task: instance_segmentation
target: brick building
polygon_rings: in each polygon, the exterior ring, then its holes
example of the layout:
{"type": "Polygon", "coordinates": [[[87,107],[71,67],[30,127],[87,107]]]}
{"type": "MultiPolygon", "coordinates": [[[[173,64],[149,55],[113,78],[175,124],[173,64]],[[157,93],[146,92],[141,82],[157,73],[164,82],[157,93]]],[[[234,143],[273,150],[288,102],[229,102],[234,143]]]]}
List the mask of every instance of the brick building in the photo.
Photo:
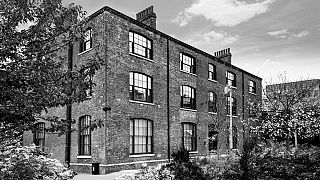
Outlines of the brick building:
{"type": "MultiPolygon", "coordinates": [[[[79,128],[86,126],[92,119],[103,119],[104,126],[93,131],[87,130],[72,133],[71,152],[71,167],[85,171],[90,171],[91,163],[100,163],[100,168],[102,173],[116,170],[125,166],[134,166],[143,163],[154,163],[166,161],[171,152],[183,146],[193,154],[207,154],[218,150],[222,152],[227,149],[228,137],[228,128],[230,115],[227,115],[230,100],[232,104],[233,134],[233,148],[241,150],[243,139],[246,133],[242,120],[246,120],[249,116],[248,108],[250,103],[261,101],[261,78],[232,65],[230,49],[225,49],[214,53],[214,55],[209,54],[156,30],[156,15],[151,7],[137,14],[136,20],[108,7],[104,7],[90,16],[86,24],[86,37],[84,41],[74,43],[72,58],[74,65],[78,65],[97,54],[105,60],[106,64],[93,78],[95,85],[93,94],[89,100],[79,104],[73,104],[71,110],[71,118],[77,121],[73,126],[79,128]],[[227,83],[231,87],[233,95],[231,99],[223,92],[227,83]]],[[[53,153],[53,157],[61,160],[65,160],[66,137],[42,132],[33,133],[28,132],[24,137],[24,144],[35,142],[39,145],[44,145],[49,152],[53,153]]],[[[66,108],[57,108],[52,110],[47,114],[66,118],[66,108]]],[[[39,123],[40,129],[47,124],[39,123]]]]}

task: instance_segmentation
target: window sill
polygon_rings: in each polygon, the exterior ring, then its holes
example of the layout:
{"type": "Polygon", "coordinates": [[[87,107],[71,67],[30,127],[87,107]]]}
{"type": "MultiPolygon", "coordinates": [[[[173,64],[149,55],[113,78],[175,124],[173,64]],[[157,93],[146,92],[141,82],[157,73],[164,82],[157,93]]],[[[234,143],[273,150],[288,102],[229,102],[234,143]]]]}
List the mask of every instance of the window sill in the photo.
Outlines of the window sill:
{"type": "Polygon", "coordinates": [[[151,103],[139,101],[129,100],[130,103],[134,103],[141,104],[154,106],[154,103],[151,103]]]}
{"type": "Polygon", "coordinates": [[[195,109],[190,109],[184,108],[180,108],[180,110],[188,111],[197,112],[197,110],[195,109]]]}
{"type": "Polygon", "coordinates": [[[146,58],[142,56],[137,55],[137,54],[132,53],[128,53],[131,55],[137,57],[141,59],[148,60],[146,61],[153,62],[154,64],[154,60],[146,58]]]}
{"type": "Polygon", "coordinates": [[[181,72],[192,75],[196,77],[197,77],[197,74],[194,74],[180,69],[180,73],[181,72]]]}
{"type": "Polygon", "coordinates": [[[248,93],[252,95],[258,95],[256,93],[250,92],[248,93]]]}
{"type": "Polygon", "coordinates": [[[189,154],[198,154],[198,151],[189,151],[189,154]]]}
{"type": "Polygon", "coordinates": [[[156,155],[154,154],[139,154],[135,155],[129,155],[130,158],[134,158],[143,157],[152,157],[156,155]]]}
{"type": "Polygon", "coordinates": [[[77,159],[91,159],[92,157],[93,156],[85,155],[79,155],[78,154],[77,159]]]}
{"type": "Polygon", "coordinates": [[[208,78],[209,81],[217,83],[217,80],[209,79],[208,78]]]}
{"type": "MultiPolygon", "coordinates": [[[[233,116],[231,117],[237,118],[238,116],[231,115],[233,116]]],[[[230,117],[230,115],[227,115],[227,117],[230,117]]]]}
{"type": "Polygon", "coordinates": [[[82,52],[78,53],[78,55],[81,55],[92,50],[92,48],[88,49],[82,52]]]}
{"type": "Polygon", "coordinates": [[[213,115],[217,115],[217,112],[208,112],[208,113],[213,115]]]}

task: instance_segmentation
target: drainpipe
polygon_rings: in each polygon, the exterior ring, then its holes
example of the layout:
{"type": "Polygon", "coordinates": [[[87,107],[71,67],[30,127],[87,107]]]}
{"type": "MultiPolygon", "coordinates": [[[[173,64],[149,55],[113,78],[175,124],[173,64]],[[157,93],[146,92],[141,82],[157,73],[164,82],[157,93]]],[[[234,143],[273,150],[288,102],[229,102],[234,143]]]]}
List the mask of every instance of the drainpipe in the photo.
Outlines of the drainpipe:
{"type": "Polygon", "coordinates": [[[169,98],[170,92],[169,87],[170,89],[169,82],[169,77],[170,79],[169,70],[170,72],[169,65],[169,40],[167,36],[167,122],[168,126],[167,130],[168,140],[167,145],[168,143],[168,148],[167,152],[168,156],[168,160],[170,163],[170,156],[171,158],[170,149],[170,106],[169,101],[170,103],[170,96],[169,98]]]}
{"type": "MultiPolygon", "coordinates": [[[[244,110],[245,106],[245,101],[244,103],[245,99],[245,95],[244,92],[245,88],[244,79],[244,74],[242,71],[242,118],[244,122],[245,118],[245,108],[244,110]]],[[[243,142],[244,144],[245,136],[245,126],[242,122],[243,128],[243,142]]]]}
{"type": "MultiPolygon", "coordinates": [[[[68,167],[70,167],[71,147],[71,133],[72,111],[72,103],[71,99],[68,99],[68,103],[66,107],[66,117],[68,124],[67,123],[66,140],[65,158],[65,162],[67,163],[68,167]]],[[[68,71],[70,72],[72,71],[73,61],[73,42],[69,42],[68,53],[68,71]]],[[[70,98],[71,94],[71,89],[72,85],[70,83],[70,91],[68,95],[69,97],[67,98],[70,98]]],[[[71,74],[69,78],[73,78],[71,76],[71,74]]]]}

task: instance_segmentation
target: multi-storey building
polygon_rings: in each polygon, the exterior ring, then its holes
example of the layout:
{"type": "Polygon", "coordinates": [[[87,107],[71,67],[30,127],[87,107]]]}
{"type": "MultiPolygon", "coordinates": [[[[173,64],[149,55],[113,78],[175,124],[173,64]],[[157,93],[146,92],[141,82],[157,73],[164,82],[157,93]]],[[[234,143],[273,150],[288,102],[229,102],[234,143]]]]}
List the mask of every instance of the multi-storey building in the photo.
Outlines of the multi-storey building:
{"type": "MultiPolygon", "coordinates": [[[[77,121],[73,126],[79,129],[86,126],[94,119],[103,119],[104,126],[93,131],[87,130],[71,133],[71,167],[90,172],[91,163],[100,163],[101,173],[114,170],[122,166],[132,166],[140,164],[166,161],[172,152],[181,147],[188,149],[191,154],[207,154],[215,150],[225,151],[228,146],[229,105],[230,101],[232,105],[233,137],[233,148],[241,150],[243,139],[246,134],[245,126],[241,122],[249,117],[247,109],[251,102],[261,101],[261,78],[232,65],[230,49],[224,49],[211,55],[174,38],[156,29],[156,15],[151,7],[137,14],[136,20],[108,7],[104,7],[90,16],[86,24],[86,37],[84,41],[74,43],[72,58],[74,65],[79,65],[96,55],[104,59],[106,65],[94,75],[93,80],[96,85],[90,99],[80,104],[73,104],[71,109],[71,118],[77,121]],[[225,94],[224,90],[227,85],[232,89],[232,98],[225,94]]],[[[65,137],[38,131],[34,135],[33,141],[39,145],[45,145],[48,151],[52,153],[54,157],[64,161],[66,144],[65,137]]],[[[50,111],[48,115],[54,115],[66,119],[66,108],[57,108],[50,111]]],[[[32,133],[26,133],[24,140],[25,145],[32,142],[32,133]]],[[[47,124],[39,123],[40,129],[47,124]]]]}

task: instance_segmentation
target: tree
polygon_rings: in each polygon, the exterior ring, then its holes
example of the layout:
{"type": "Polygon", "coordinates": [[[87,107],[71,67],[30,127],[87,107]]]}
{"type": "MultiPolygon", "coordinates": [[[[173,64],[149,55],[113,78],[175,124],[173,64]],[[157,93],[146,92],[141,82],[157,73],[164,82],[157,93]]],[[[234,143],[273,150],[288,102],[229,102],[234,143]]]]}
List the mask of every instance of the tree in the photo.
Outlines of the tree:
{"type": "Polygon", "coordinates": [[[295,138],[295,145],[297,146],[298,135],[301,138],[307,138],[319,134],[320,121],[319,97],[314,97],[310,96],[318,85],[318,81],[311,80],[292,82],[288,82],[285,75],[281,74],[279,78],[280,83],[271,85],[267,85],[265,92],[265,104],[264,109],[259,109],[260,113],[259,119],[256,119],[258,126],[252,128],[264,139],[271,139],[279,141],[285,141],[289,149],[291,139],[295,138]]]}
{"type": "Polygon", "coordinates": [[[68,58],[67,54],[64,55],[60,52],[67,52],[72,43],[83,38],[82,25],[86,22],[84,18],[85,13],[80,6],[71,4],[67,7],[62,6],[61,0],[45,0],[41,1],[31,0],[26,1],[14,0],[2,0],[0,3],[0,90],[0,124],[0,140],[2,148],[16,141],[8,141],[8,139],[14,140],[21,137],[23,131],[30,130],[39,119],[50,121],[55,126],[51,129],[64,131],[66,126],[72,122],[53,117],[49,117],[45,118],[41,116],[41,112],[47,112],[48,108],[63,106],[76,102],[84,102],[87,98],[87,91],[94,85],[91,78],[87,78],[92,75],[102,66],[102,61],[97,55],[86,63],[72,70],[66,68],[68,58]]]}

